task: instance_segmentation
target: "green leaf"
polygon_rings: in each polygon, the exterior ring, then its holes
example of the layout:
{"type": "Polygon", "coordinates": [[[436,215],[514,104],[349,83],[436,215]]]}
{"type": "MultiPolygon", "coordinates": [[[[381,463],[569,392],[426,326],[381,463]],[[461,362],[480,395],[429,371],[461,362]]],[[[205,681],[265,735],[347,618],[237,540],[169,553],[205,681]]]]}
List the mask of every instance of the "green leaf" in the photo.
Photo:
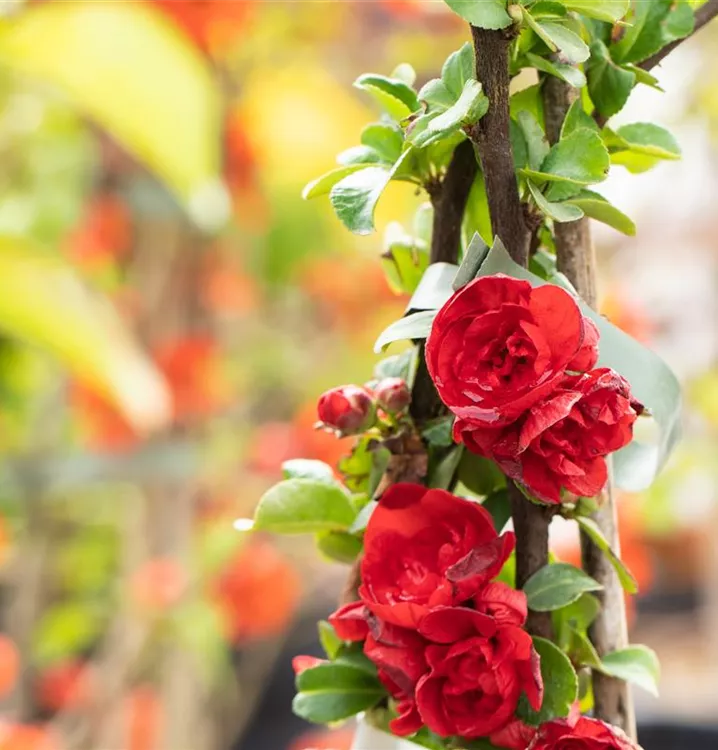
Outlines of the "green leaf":
{"type": "Polygon", "coordinates": [[[333,486],[323,482],[307,479],[289,479],[276,484],[263,495],[255,512],[254,529],[286,534],[312,533],[329,530],[346,530],[353,523],[356,514],[348,496],[338,485],[333,486]]]}
{"type": "Polygon", "coordinates": [[[600,613],[601,607],[600,601],[595,596],[590,593],[584,593],[581,597],[574,602],[560,609],[553,612],[553,620],[555,625],[565,624],[579,631],[586,631],[600,613]]]}
{"type": "Polygon", "coordinates": [[[401,378],[412,388],[418,364],[418,347],[411,347],[400,354],[390,356],[380,361],[374,368],[374,376],[378,379],[397,377],[401,378]]]}
{"type": "Polygon", "coordinates": [[[454,444],[453,437],[453,428],[454,416],[441,417],[431,422],[423,429],[421,434],[424,440],[432,446],[437,447],[448,447],[454,444]]]}
{"type": "Polygon", "coordinates": [[[336,481],[331,466],[319,460],[307,459],[292,459],[282,463],[282,474],[285,479],[308,479],[320,482],[324,482],[332,485],[336,485],[336,481]]]}
{"type": "Polygon", "coordinates": [[[472,493],[480,497],[489,495],[505,487],[505,476],[498,468],[496,464],[488,459],[468,451],[465,451],[458,470],[459,481],[472,493]]]}
{"type": "Polygon", "coordinates": [[[351,173],[333,186],[330,191],[330,200],[338,217],[350,231],[362,235],[371,233],[374,229],[374,212],[379,199],[391,179],[397,176],[404,163],[408,161],[413,154],[413,150],[409,147],[390,170],[383,167],[370,167],[351,173]]]}
{"type": "Polygon", "coordinates": [[[339,531],[326,531],[316,534],[315,541],[320,552],[327,558],[331,560],[346,564],[353,564],[362,550],[362,542],[350,533],[339,531]]]}
{"type": "Polygon", "coordinates": [[[595,669],[601,668],[602,664],[595,647],[586,634],[573,628],[569,628],[570,642],[568,649],[572,662],[578,666],[583,666],[595,669]]]}
{"type": "Polygon", "coordinates": [[[541,126],[533,114],[527,111],[519,112],[517,120],[525,139],[528,153],[528,164],[530,169],[535,170],[539,170],[549,153],[550,147],[545,134],[541,126]]]}
{"type": "Polygon", "coordinates": [[[428,337],[438,310],[428,310],[410,314],[389,325],[379,336],[374,346],[374,352],[379,353],[386,349],[388,345],[396,341],[424,339],[428,337]]]}
{"type": "Polygon", "coordinates": [[[513,22],[507,11],[507,0],[446,0],[447,5],[457,14],[471,24],[480,28],[496,30],[510,26],[513,22]]]}
{"type": "Polygon", "coordinates": [[[510,96],[510,110],[511,118],[517,120],[520,112],[525,111],[530,112],[539,123],[545,122],[542,89],[542,84],[536,84],[520,90],[510,96]]]}
{"type": "Polygon", "coordinates": [[[446,490],[450,488],[454,478],[464,450],[463,446],[453,446],[440,460],[437,464],[430,469],[429,474],[428,487],[446,490]]]}
{"type": "Polygon", "coordinates": [[[681,149],[677,142],[670,132],[660,126],[650,123],[636,123],[620,127],[614,134],[607,130],[604,136],[611,151],[611,159],[613,163],[625,166],[628,170],[634,173],[639,173],[649,170],[660,160],[679,160],[681,156],[681,149]]]}
{"type": "Polygon", "coordinates": [[[35,626],[32,635],[32,656],[35,663],[43,666],[50,663],[64,660],[78,655],[92,645],[102,633],[104,623],[100,608],[91,602],[77,601],[68,601],[52,606],[44,612],[35,626]]]}
{"type": "Polygon", "coordinates": [[[581,70],[569,64],[553,61],[528,52],[525,57],[532,67],[543,72],[558,78],[566,82],[570,85],[576,88],[581,88],[586,85],[587,79],[581,70]]]}
{"type": "Polygon", "coordinates": [[[636,225],[629,217],[597,193],[589,191],[583,191],[566,202],[581,209],[585,215],[610,226],[619,231],[629,236],[636,236],[636,225]]]}
{"type": "Polygon", "coordinates": [[[167,424],[171,415],[170,395],[164,380],[133,339],[111,305],[101,296],[84,284],[72,267],[46,249],[18,238],[0,237],[0,331],[11,337],[38,347],[53,356],[77,376],[110,398],[137,431],[148,433],[167,424]]]}
{"type": "Polygon", "coordinates": [[[602,590],[602,586],[581,570],[572,565],[564,563],[556,563],[543,567],[528,580],[524,588],[530,610],[545,612],[559,609],[578,600],[586,592],[602,590]]]}
{"type": "Polygon", "coordinates": [[[293,700],[293,710],[296,715],[312,723],[325,724],[343,720],[375,706],[387,694],[376,677],[352,665],[336,663],[322,664],[302,672],[297,676],[296,683],[298,693],[293,700]]]}
{"type": "Polygon", "coordinates": [[[633,3],[633,14],[627,18],[630,25],[621,40],[611,46],[611,52],[615,60],[622,63],[639,63],[647,59],[667,45],[688,36],[693,32],[695,23],[693,11],[687,2],[673,0],[653,0],[649,2],[633,3]]]}
{"type": "Polygon", "coordinates": [[[627,681],[642,688],[655,696],[658,696],[658,684],[660,680],[660,664],[656,653],[651,649],[642,645],[633,645],[621,650],[610,653],[603,657],[601,671],[613,677],[627,681]]]}
{"type": "Polygon", "coordinates": [[[302,192],[302,197],[307,200],[323,195],[328,194],[334,186],[346,177],[354,173],[366,168],[364,164],[352,164],[337,168],[313,180],[305,186],[302,192]]]}
{"type": "Polygon", "coordinates": [[[430,79],[420,90],[418,96],[419,100],[429,105],[429,109],[437,108],[442,110],[450,107],[456,100],[457,96],[455,97],[442,79],[430,79]]]}
{"type": "Polygon", "coordinates": [[[635,73],[616,64],[611,57],[608,49],[602,41],[595,41],[591,46],[591,57],[585,68],[588,84],[588,89],[591,100],[600,114],[606,119],[616,114],[624,107],[637,80],[635,73]]]}
{"type": "Polygon", "coordinates": [[[482,506],[491,514],[496,532],[500,534],[503,530],[511,517],[511,506],[507,490],[501,489],[491,494],[482,502],[482,506]]]}
{"type": "Polygon", "coordinates": [[[469,242],[476,232],[486,241],[492,241],[493,235],[487,193],[483,172],[479,169],[472,185],[469,195],[462,225],[462,236],[465,247],[469,242]]]}
{"type": "Polygon", "coordinates": [[[518,717],[532,725],[538,725],[557,718],[564,718],[569,715],[570,710],[578,695],[578,677],[568,657],[552,642],[542,638],[533,637],[534,646],[540,657],[541,665],[541,670],[544,686],[544,698],[540,711],[536,712],[531,709],[525,696],[522,696],[517,712],[518,717]]]}
{"type": "Polygon", "coordinates": [[[364,128],[361,135],[361,143],[376,152],[383,161],[389,164],[393,164],[401,157],[404,141],[403,131],[396,124],[382,123],[372,123],[364,128]]]}
{"type": "Polygon", "coordinates": [[[372,500],[360,511],[351,527],[350,526],[349,533],[356,534],[363,532],[366,528],[371,517],[378,504],[377,500],[372,500]]]}
{"type": "Polygon", "coordinates": [[[466,82],[476,78],[475,60],[473,47],[471,43],[467,42],[459,49],[448,56],[442,68],[441,79],[448,91],[452,96],[449,106],[460,97],[464,89],[466,82]]]}
{"type": "Polygon", "coordinates": [[[416,72],[412,65],[408,63],[400,63],[394,70],[391,75],[391,78],[400,80],[410,87],[413,87],[417,77],[416,72]]]}
{"type": "Polygon", "coordinates": [[[548,201],[539,188],[534,183],[529,180],[527,184],[530,192],[540,210],[547,216],[558,222],[569,222],[578,220],[584,217],[584,213],[582,209],[565,202],[561,203],[552,202],[548,201]]]}
{"type": "Polygon", "coordinates": [[[429,254],[424,244],[410,237],[406,236],[399,241],[392,241],[380,258],[390,286],[395,293],[406,294],[413,294],[420,282],[429,264],[429,254]]]}
{"type": "Polygon", "coordinates": [[[585,110],[580,97],[571,106],[564,120],[561,131],[561,139],[567,138],[575,131],[584,128],[599,133],[599,128],[595,121],[585,110]]]}
{"type": "Polygon", "coordinates": [[[369,93],[386,112],[395,120],[400,121],[417,111],[420,107],[416,92],[402,80],[374,74],[364,74],[354,82],[354,86],[369,93]]]}
{"type": "Polygon", "coordinates": [[[338,637],[332,625],[327,621],[321,619],[318,623],[318,630],[319,640],[328,659],[335,660],[345,643],[338,637]]]}
{"type": "Polygon", "coordinates": [[[571,64],[579,64],[589,59],[590,53],[589,48],[583,40],[566,26],[558,22],[538,20],[531,26],[554,51],[558,50],[561,57],[571,64]]]}
{"type": "Polygon", "coordinates": [[[541,165],[540,170],[541,174],[554,176],[579,185],[587,185],[603,181],[607,176],[610,166],[610,158],[607,150],[598,134],[588,129],[579,129],[573,131],[553,146],[541,165]]]}
{"type": "Polygon", "coordinates": [[[625,564],[620,559],[617,554],[613,551],[603,533],[594,520],[584,517],[578,517],[576,520],[582,530],[606,556],[609,561],[615,570],[622,587],[627,593],[634,594],[638,592],[638,585],[635,578],[625,564]]]}
{"type": "Polygon", "coordinates": [[[375,150],[366,146],[358,145],[347,149],[337,155],[337,162],[342,165],[346,166],[353,165],[369,165],[382,163],[382,160],[375,150]]]}
{"type": "Polygon", "coordinates": [[[569,10],[575,11],[585,16],[612,23],[619,21],[627,14],[630,7],[630,0],[559,0],[569,10]]]}
{"type": "Polygon", "coordinates": [[[75,104],[156,175],[180,198],[197,224],[214,230],[228,218],[228,207],[220,176],[221,106],[219,91],[210,63],[185,34],[179,34],[170,16],[142,3],[44,3],[30,6],[4,25],[0,37],[0,57],[15,70],[61,89],[75,104]]]}

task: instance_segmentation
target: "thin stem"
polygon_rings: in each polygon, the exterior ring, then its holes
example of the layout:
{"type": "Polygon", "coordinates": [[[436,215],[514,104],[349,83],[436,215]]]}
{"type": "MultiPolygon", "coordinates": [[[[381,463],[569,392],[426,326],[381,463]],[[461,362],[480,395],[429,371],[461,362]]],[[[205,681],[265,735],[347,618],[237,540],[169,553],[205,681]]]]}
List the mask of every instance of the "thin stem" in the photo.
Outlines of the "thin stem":
{"type": "MultiPolygon", "coordinates": [[[[518,190],[510,139],[509,81],[509,59],[512,34],[471,27],[476,55],[477,78],[482,84],[490,103],[489,110],[473,130],[472,137],[477,146],[484,174],[493,231],[504,243],[513,259],[521,265],[527,266],[531,233],[527,225],[518,190]]],[[[548,563],[551,510],[530,503],[512,482],[507,482],[517,543],[516,550],[516,585],[520,589],[532,575],[548,563]]],[[[550,637],[552,632],[550,613],[530,612],[527,627],[535,635],[550,637]]]]}
{"type": "MultiPolygon", "coordinates": [[[[603,586],[601,611],[590,629],[590,636],[600,656],[628,645],[627,623],[624,596],[619,580],[605,555],[586,535],[581,534],[583,569],[603,586]]],[[[575,222],[556,223],[554,229],[558,269],[567,276],[584,300],[592,307],[596,306],[595,260],[589,220],[585,218],[575,222]]],[[[636,735],[635,715],[630,692],[627,683],[593,672],[594,709],[596,717],[618,726],[635,739],[636,735]]],[[[548,76],[543,85],[544,107],[547,134],[552,144],[558,140],[563,122],[570,106],[577,95],[576,90],[557,78],[548,76]]],[[[601,508],[593,517],[615,551],[619,550],[616,506],[610,484],[602,495],[601,508]]]]}
{"type": "Polygon", "coordinates": [[[675,41],[662,49],[654,55],[641,63],[640,67],[648,72],[662,62],[664,58],[670,54],[673,50],[689,38],[693,36],[715,18],[718,17],[718,0],[710,0],[695,12],[695,25],[694,30],[689,37],[675,41]]]}

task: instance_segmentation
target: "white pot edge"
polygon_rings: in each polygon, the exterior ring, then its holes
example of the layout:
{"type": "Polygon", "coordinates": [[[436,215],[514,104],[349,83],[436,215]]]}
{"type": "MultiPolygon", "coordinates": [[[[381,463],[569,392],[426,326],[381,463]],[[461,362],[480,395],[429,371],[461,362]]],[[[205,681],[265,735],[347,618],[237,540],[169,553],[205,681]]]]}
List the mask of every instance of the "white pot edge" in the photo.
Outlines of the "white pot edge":
{"type": "Polygon", "coordinates": [[[366,722],[362,715],[358,719],[356,732],[351,750],[417,750],[418,746],[413,743],[391,735],[375,728],[366,722]]]}

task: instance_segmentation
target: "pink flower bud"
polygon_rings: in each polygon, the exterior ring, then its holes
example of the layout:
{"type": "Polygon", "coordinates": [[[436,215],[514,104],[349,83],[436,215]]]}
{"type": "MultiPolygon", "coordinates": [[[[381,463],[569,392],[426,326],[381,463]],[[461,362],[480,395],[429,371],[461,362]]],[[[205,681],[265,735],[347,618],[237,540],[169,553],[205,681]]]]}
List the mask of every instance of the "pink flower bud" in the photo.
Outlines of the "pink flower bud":
{"type": "Polygon", "coordinates": [[[390,414],[398,414],[402,412],[409,406],[411,399],[411,395],[406,383],[403,379],[396,377],[382,379],[374,388],[374,393],[380,408],[390,414]]]}
{"type": "Polygon", "coordinates": [[[376,418],[376,409],[374,401],[370,393],[365,389],[355,385],[346,385],[329,390],[322,395],[318,402],[318,415],[321,422],[324,426],[335,430],[344,435],[357,435],[369,429],[374,425],[376,418]]]}

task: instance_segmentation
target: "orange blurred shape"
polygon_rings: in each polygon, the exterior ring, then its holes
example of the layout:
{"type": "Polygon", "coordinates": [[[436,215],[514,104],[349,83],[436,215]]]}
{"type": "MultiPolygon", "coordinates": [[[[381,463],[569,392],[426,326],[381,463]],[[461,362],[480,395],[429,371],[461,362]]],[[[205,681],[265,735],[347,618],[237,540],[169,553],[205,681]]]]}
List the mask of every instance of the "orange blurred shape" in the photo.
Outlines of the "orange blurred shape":
{"type": "Polygon", "coordinates": [[[163,706],[155,690],[149,685],[135,687],[126,699],[127,737],[126,750],[158,750],[164,716],[163,706]]]}
{"type": "Polygon", "coordinates": [[[333,434],[324,430],[314,428],[318,418],[316,401],[310,401],[301,406],[295,414],[293,422],[298,434],[298,438],[303,450],[295,457],[305,457],[323,461],[334,468],[340,460],[351,452],[353,441],[338,438],[333,434]]]}
{"type": "Polygon", "coordinates": [[[91,674],[89,668],[80,661],[71,660],[48,667],[41,672],[36,682],[36,697],[38,705],[48,711],[57,712],[64,710],[77,710],[85,708],[90,704],[92,693],[91,674]]]}
{"type": "Polygon", "coordinates": [[[606,295],[602,302],[600,312],[613,324],[637,340],[644,342],[650,341],[656,331],[656,325],[642,308],[625,291],[615,290],[606,295]]]}
{"type": "Polygon", "coordinates": [[[301,595],[299,575],[290,562],[268,541],[255,537],[234,555],[224,567],[214,585],[214,595],[224,619],[228,639],[235,644],[278,635],[287,629],[299,604],[301,595]]]}
{"type": "Polygon", "coordinates": [[[155,4],[168,14],[190,37],[204,52],[220,55],[230,50],[232,45],[246,28],[251,14],[251,4],[245,0],[154,0],[155,4]]]}
{"type": "Polygon", "coordinates": [[[260,302],[259,297],[259,290],[254,278],[240,269],[234,267],[228,262],[224,262],[216,257],[207,262],[203,274],[202,288],[203,300],[208,308],[218,313],[230,315],[245,315],[256,310],[260,302]]]}
{"type": "Polygon", "coordinates": [[[57,738],[48,730],[40,726],[18,724],[0,723],[0,750],[60,750],[61,747],[57,738]]]}
{"type": "Polygon", "coordinates": [[[90,200],[81,223],[66,239],[68,256],[75,262],[82,265],[98,265],[124,257],[130,251],[132,230],[130,212],[124,202],[116,195],[107,193],[96,195],[90,200]]]}
{"type": "Polygon", "coordinates": [[[10,525],[4,516],[0,514],[0,567],[2,567],[8,560],[10,556],[12,539],[10,525]]]}
{"type": "Polygon", "coordinates": [[[129,449],[137,444],[139,437],[123,416],[107,398],[89,385],[78,381],[73,381],[70,385],[68,397],[73,409],[77,412],[82,429],[86,436],[89,443],[95,448],[107,451],[121,451],[129,449]]]}
{"type": "Polygon", "coordinates": [[[302,736],[287,749],[289,750],[350,750],[353,741],[354,733],[353,729],[342,729],[332,731],[328,730],[308,733],[302,736]]]}
{"type": "Polygon", "coordinates": [[[389,303],[396,301],[396,295],[389,289],[383,270],[374,258],[335,256],[314,260],[303,273],[300,282],[305,291],[318,302],[332,321],[336,320],[341,326],[356,327],[358,320],[363,320],[368,309],[383,302],[389,303]]]}
{"type": "Polygon", "coordinates": [[[5,635],[0,634],[0,698],[6,697],[13,689],[16,683],[20,669],[20,654],[15,644],[10,638],[5,635]]]}
{"type": "Polygon", "coordinates": [[[155,361],[168,380],[173,396],[175,417],[180,420],[205,416],[227,404],[230,398],[230,387],[223,373],[219,348],[213,338],[209,336],[194,335],[168,341],[155,349],[155,361]]]}
{"type": "Polygon", "coordinates": [[[154,558],[146,562],[134,572],[130,580],[130,591],[135,602],[144,610],[160,612],[177,604],[182,597],[188,585],[187,575],[179,562],[171,558],[154,558]]]}

